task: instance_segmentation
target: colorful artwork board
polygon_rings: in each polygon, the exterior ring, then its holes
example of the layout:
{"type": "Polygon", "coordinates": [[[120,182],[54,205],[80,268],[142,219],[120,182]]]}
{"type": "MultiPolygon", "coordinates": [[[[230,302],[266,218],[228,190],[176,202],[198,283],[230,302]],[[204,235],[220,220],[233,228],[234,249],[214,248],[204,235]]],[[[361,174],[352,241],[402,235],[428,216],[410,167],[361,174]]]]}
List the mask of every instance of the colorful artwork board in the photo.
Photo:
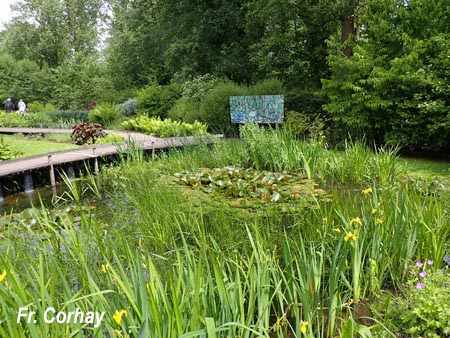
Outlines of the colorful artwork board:
{"type": "Polygon", "coordinates": [[[230,114],[232,123],[244,123],[251,122],[265,124],[269,124],[282,123],[284,116],[284,95],[266,95],[264,96],[230,96],[230,114]]]}

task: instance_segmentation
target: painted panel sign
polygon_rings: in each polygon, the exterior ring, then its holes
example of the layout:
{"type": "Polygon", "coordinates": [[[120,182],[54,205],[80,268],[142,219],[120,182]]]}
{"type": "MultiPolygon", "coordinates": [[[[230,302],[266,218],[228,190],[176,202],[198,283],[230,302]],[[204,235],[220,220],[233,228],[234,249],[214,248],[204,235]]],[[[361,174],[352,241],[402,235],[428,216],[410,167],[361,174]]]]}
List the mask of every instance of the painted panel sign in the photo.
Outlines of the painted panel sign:
{"type": "Polygon", "coordinates": [[[230,96],[230,111],[232,123],[245,123],[249,122],[260,123],[282,123],[284,116],[284,95],[268,95],[264,96],[230,96]]]}

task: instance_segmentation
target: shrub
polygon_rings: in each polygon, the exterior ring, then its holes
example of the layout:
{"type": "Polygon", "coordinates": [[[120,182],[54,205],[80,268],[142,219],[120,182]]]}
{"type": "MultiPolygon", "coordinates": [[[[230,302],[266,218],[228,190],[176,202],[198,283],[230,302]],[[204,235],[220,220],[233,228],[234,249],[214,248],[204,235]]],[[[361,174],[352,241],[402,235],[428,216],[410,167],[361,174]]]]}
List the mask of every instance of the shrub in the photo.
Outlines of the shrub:
{"type": "Polygon", "coordinates": [[[75,123],[83,122],[88,120],[88,111],[86,110],[58,110],[54,111],[49,111],[45,113],[50,117],[50,118],[52,122],[66,122],[73,123],[75,120],[75,123]]]}
{"type": "Polygon", "coordinates": [[[52,122],[50,118],[44,113],[30,113],[22,115],[15,113],[10,113],[0,112],[0,124],[7,127],[31,127],[36,124],[47,124],[52,122]]]}
{"type": "Polygon", "coordinates": [[[149,116],[158,116],[162,118],[166,117],[169,110],[175,103],[177,99],[181,96],[179,84],[174,84],[163,86],[155,83],[137,91],[136,98],[136,105],[140,113],[145,114],[149,116]]]}
{"type": "Polygon", "coordinates": [[[214,88],[210,90],[201,103],[199,121],[206,123],[209,127],[210,132],[215,133],[222,133],[229,136],[238,134],[238,126],[231,124],[229,96],[233,96],[246,95],[246,89],[237,85],[237,84],[230,82],[219,82],[214,88]]]}
{"type": "Polygon", "coordinates": [[[99,124],[88,122],[84,122],[73,126],[72,131],[71,137],[75,144],[80,145],[88,144],[92,144],[96,142],[99,138],[107,136],[103,130],[103,127],[99,124]]]}
{"type": "Polygon", "coordinates": [[[169,118],[165,120],[161,120],[160,118],[151,118],[141,115],[134,118],[123,122],[122,125],[125,129],[129,130],[140,131],[150,135],[161,137],[188,136],[199,136],[207,134],[207,126],[197,121],[192,124],[189,124],[184,122],[174,121],[169,118]]]}
{"type": "Polygon", "coordinates": [[[136,105],[136,100],[130,98],[123,102],[124,103],[119,104],[119,107],[121,111],[124,116],[129,117],[136,115],[138,111],[136,105]]]}
{"type": "Polygon", "coordinates": [[[115,121],[118,121],[121,117],[121,112],[120,108],[116,105],[111,103],[101,103],[91,110],[89,111],[88,116],[89,121],[94,123],[98,123],[106,126],[111,124],[115,121]]]}
{"type": "Polygon", "coordinates": [[[293,111],[287,111],[285,115],[285,122],[284,127],[288,128],[293,135],[298,138],[316,137],[323,134],[326,127],[326,120],[322,116],[318,115],[309,115],[305,113],[300,113],[293,111]]]}
{"type": "Polygon", "coordinates": [[[406,289],[404,298],[396,298],[397,303],[393,312],[394,321],[397,325],[400,332],[409,334],[415,337],[446,337],[450,336],[450,270],[434,270],[426,263],[417,262],[415,267],[410,270],[410,279],[406,289]]]}
{"type": "Polygon", "coordinates": [[[117,134],[109,134],[105,136],[100,138],[96,141],[96,144],[102,144],[119,143],[124,142],[125,138],[121,135],[117,134]]]}
{"type": "Polygon", "coordinates": [[[200,103],[196,101],[183,97],[178,100],[168,113],[168,117],[176,120],[180,120],[188,123],[192,123],[196,120],[200,120],[200,103]]]}
{"type": "Polygon", "coordinates": [[[0,137],[0,161],[8,160],[16,157],[22,154],[22,152],[12,150],[8,144],[6,143],[5,142],[3,137],[0,137]]]}
{"type": "Polygon", "coordinates": [[[44,124],[48,124],[52,122],[51,118],[46,114],[43,112],[39,112],[37,113],[29,113],[24,115],[25,120],[26,118],[27,124],[27,125],[44,124]]]}
{"type": "Polygon", "coordinates": [[[8,127],[13,127],[26,125],[27,121],[25,117],[18,114],[12,113],[0,112],[0,125],[8,127]]]}
{"type": "Polygon", "coordinates": [[[286,90],[283,85],[282,82],[276,79],[267,79],[262,81],[261,81],[249,87],[248,91],[248,95],[285,95],[286,91],[286,90]]]}
{"type": "Polygon", "coordinates": [[[211,89],[213,89],[218,82],[217,78],[210,74],[205,74],[184,82],[182,85],[182,96],[183,98],[198,102],[201,102],[211,89]]]}
{"type": "Polygon", "coordinates": [[[29,113],[45,113],[50,111],[54,111],[57,109],[56,108],[53,104],[49,103],[46,103],[44,104],[40,102],[34,101],[36,102],[31,102],[27,105],[29,113]]]}

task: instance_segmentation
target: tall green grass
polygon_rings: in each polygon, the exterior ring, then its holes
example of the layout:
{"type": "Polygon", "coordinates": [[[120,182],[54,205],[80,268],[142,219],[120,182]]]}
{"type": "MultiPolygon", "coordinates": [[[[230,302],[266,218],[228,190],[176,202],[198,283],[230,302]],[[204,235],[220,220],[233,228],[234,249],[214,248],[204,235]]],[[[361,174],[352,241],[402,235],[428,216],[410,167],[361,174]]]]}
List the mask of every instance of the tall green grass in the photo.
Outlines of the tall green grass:
{"type": "Polygon", "coordinates": [[[328,150],[322,139],[300,142],[281,131],[263,131],[254,129],[242,142],[224,141],[211,147],[202,146],[159,154],[154,161],[146,162],[138,149],[130,149],[131,154],[123,153],[118,166],[103,169],[101,189],[94,178],[87,178],[88,188],[81,188],[79,179],[68,181],[70,192],[64,199],[75,206],[76,213],[64,215],[45,212],[37,214],[31,228],[25,221],[2,232],[0,270],[7,273],[0,284],[0,336],[9,337],[121,337],[313,337],[392,336],[383,323],[372,317],[367,305],[385,291],[397,292],[405,279],[412,260],[428,258],[440,262],[448,250],[449,220],[444,199],[437,195],[420,193],[399,175],[395,151],[384,149],[373,152],[359,143],[348,144],[346,153],[328,150]],[[303,171],[307,176],[320,182],[331,192],[331,203],[318,203],[318,207],[293,213],[281,212],[262,215],[238,209],[225,203],[216,204],[213,195],[209,203],[177,184],[173,173],[207,167],[221,167],[231,164],[245,166],[252,165],[273,170],[303,171]],[[45,324],[42,319],[43,311],[50,306],[63,310],[80,309],[107,313],[99,329],[87,324],[45,324]],[[18,307],[28,307],[37,313],[37,323],[16,322],[18,307]],[[248,143],[261,137],[281,143],[269,151],[266,146],[251,150],[248,143]],[[87,192],[102,202],[96,209],[87,205],[83,197],[87,192]],[[123,315],[120,324],[112,317],[117,311],[123,315]]]}

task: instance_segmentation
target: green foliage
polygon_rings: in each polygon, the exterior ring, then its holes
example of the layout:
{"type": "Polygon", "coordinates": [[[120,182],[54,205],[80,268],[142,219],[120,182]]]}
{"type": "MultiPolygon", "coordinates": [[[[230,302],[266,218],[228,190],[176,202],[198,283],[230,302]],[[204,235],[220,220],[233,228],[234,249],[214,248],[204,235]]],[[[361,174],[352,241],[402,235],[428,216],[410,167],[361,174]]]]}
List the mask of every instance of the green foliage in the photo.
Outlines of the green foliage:
{"type": "Polygon", "coordinates": [[[25,116],[14,113],[7,113],[3,111],[0,111],[0,123],[2,126],[9,127],[14,127],[26,125],[27,121],[25,116]]]}
{"type": "Polygon", "coordinates": [[[103,127],[99,124],[88,122],[84,122],[77,125],[72,126],[72,132],[71,137],[75,144],[80,145],[90,144],[94,144],[98,139],[105,136],[105,132],[103,131],[103,127]]]}
{"type": "Polygon", "coordinates": [[[204,74],[206,75],[201,75],[191,79],[183,82],[181,87],[182,93],[182,97],[196,102],[201,102],[210,90],[216,85],[219,80],[215,77],[210,74],[204,74]]]}
{"type": "Polygon", "coordinates": [[[21,155],[23,153],[21,152],[12,150],[9,144],[5,142],[4,138],[2,137],[0,137],[0,162],[2,161],[11,159],[21,155]]]}
{"type": "Polygon", "coordinates": [[[3,35],[4,46],[18,59],[30,59],[41,67],[45,65],[55,68],[74,57],[74,54],[85,56],[94,53],[99,40],[99,27],[102,21],[102,0],[85,0],[78,2],[68,1],[42,0],[37,4],[31,0],[25,0],[17,4],[14,19],[7,25],[7,29],[3,35]]]}
{"type": "Polygon", "coordinates": [[[86,110],[57,110],[55,111],[47,111],[46,113],[50,118],[53,122],[67,122],[71,123],[75,122],[80,122],[87,121],[88,119],[88,111],[86,110]]]}
{"type": "Polygon", "coordinates": [[[307,138],[322,137],[324,134],[324,130],[326,127],[325,121],[318,116],[314,120],[312,116],[305,113],[300,113],[293,111],[287,111],[285,114],[285,123],[283,124],[283,128],[287,128],[295,137],[300,138],[307,138]]]}
{"type": "Polygon", "coordinates": [[[258,82],[250,86],[249,86],[247,95],[284,95],[286,94],[286,90],[283,84],[280,80],[276,79],[267,79],[258,82]]]}
{"type": "Polygon", "coordinates": [[[50,79],[53,83],[51,96],[51,102],[55,104],[58,108],[67,110],[70,109],[74,110],[79,109],[91,102],[97,100],[102,100],[104,96],[108,96],[113,90],[111,82],[106,76],[106,65],[98,63],[95,55],[83,57],[76,57],[67,61],[52,69],[52,74],[50,79]]]}
{"type": "Polygon", "coordinates": [[[440,1],[431,8],[430,2],[419,0],[407,4],[392,0],[381,4],[376,1],[367,1],[358,14],[360,25],[364,27],[352,44],[353,56],[344,58],[339,37],[333,37],[329,42],[330,55],[329,62],[332,73],[331,79],[323,79],[323,88],[329,99],[329,103],[324,108],[356,138],[364,134],[378,143],[400,144],[411,149],[421,149],[442,151],[450,149],[449,124],[448,114],[449,90],[443,83],[448,83],[450,62],[447,57],[450,37],[446,20],[439,20],[447,9],[440,1]]]}
{"type": "Polygon", "coordinates": [[[186,82],[183,86],[183,95],[169,112],[169,116],[175,119],[179,119],[190,122],[197,120],[208,125],[210,132],[228,135],[237,135],[237,127],[231,123],[229,97],[236,95],[244,95],[247,89],[229,81],[218,81],[213,78],[205,76],[186,82]]]}
{"type": "Polygon", "coordinates": [[[229,136],[236,136],[238,132],[237,126],[232,124],[230,118],[230,113],[229,96],[256,95],[282,95],[285,91],[283,84],[279,80],[271,79],[259,82],[251,86],[240,86],[230,81],[220,81],[209,75],[204,75],[183,83],[183,95],[176,103],[169,112],[169,117],[189,122],[197,120],[208,124],[209,130],[213,133],[220,133],[229,136]]]}
{"type": "MultiPolygon", "coordinates": [[[[310,196],[307,189],[320,190],[296,170],[285,173],[238,169],[236,164],[249,145],[236,140],[225,140],[210,146],[189,147],[158,154],[154,161],[144,162],[139,154],[136,160],[123,161],[117,166],[107,166],[97,175],[66,182],[70,190],[61,197],[59,210],[26,211],[16,217],[0,219],[2,230],[0,269],[0,303],[3,319],[0,323],[0,335],[6,337],[60,337],[71,331],[98,337],[150,335],[154,332],[159,337],[223,336],[249,338],[258,337],[395,337],[385,327],[391,328],[409,314],[405,311],[372,319],[368,310],[381,292],[396,295],[409,278],[409,262],[416,257],[430,257],[427,252],[434,247],[423,238],[438,233],[444,243],[449,238],[440,228],[448,228],[448,216],[443,212],[449,203],[433,196],[418,194],[403,183],[404,175],[397,175],[396,190],[375,185],[328,184],[333,197],[324,204],[320,197],[309,202],[316,207],[268,212],[263,208],[255,212],[235,207],[245,199],[259,204],[280,206],[283,198],[289,199],[294,189],[303,197],[310,196]],[[69,323],[49,325],[42,320],[42,313],[50,306],[72,312],[75,308],[106,313],[100,327],[94,328],[91,324],[69,323]],[[17,325],[17,310],[20,306],[36,310],[37,323],[17,325]],[[280,192],[280,200],[263,202],[264,188],[280,192]],[[185,171],[179,178],[188,180],[188,186],[174,185],[174,174],[185,171]],[[115,312],[125,313],[120,322],[112,319],[115,312]],[[102,181],[101,201],[96,177],[102,181]],[[225,200],[218,198],[222,193],[231,195],[225,200]],[[89,179],[89,186],[79,184],[89,179]],[[236,166],[223,168],[230,162],[236,166]]],[[[437,270],[435,290],[429,298],[435,303],[416,302],[427,316],[429,334],[449,335],[430,325],[448,324],[448,270],[437,270]],[[439,308],[445,312],[435,319],[428,315],[439,308]]],[[[314,154],[318,162],[326,163],[330,151],[310,141],[309,147],[298,141],[302,154],[314,154]]],[[[359,146],[353,159],[368,160],[353,166],[364,167],[379,155],[359,146]]],[[[419,318],[397,332],[397,336],[415,335],[405,330],[425,325],[419,318]]],[[[423,277],[426,291],[428,279],[434,279],[427,265],[428,276],[423,277]]],[[[283,147],[294,146],[285,140],[283,147]]],[[[336,151],[336,157],[348,156],[336,151]]],[[[366,180],[375,183],[375,176],[366,180]]]]}
{"type": "Polygon", "coordinates": [[[317,207],[317,201],[325,201],[327,198],[324,190],[316,188],[316,183],[302,175],[261,171],[251,168],[245,169],[230,166],[222,168],[215,168],[211,170],[203,170],[199,172],[190,172],[176,173],[175,176],[179,178],[179,183],[200,190],[205,193],[220,197],[229,197],[225,201],[236,207],[268,212],[268,208],[277,207],[279,211],[286,210],[298,210],[302,208],[313,208],[317,207]]]}
{"type": "Polygon", "coordinates": [[[140,114],[145,114],[149,116],[158,117],[162,118],[166,117],[169,110],[174,105],[176,101],[179,97],[179,87],[175,84],[164,86],[154,83],[150,85],[137,91],[136,96],[136,105],[138,110],[140,114]]]}
{"type": "Polygon", "coordinates": [[[51,123],[52,121],[49,116],[44,113],[28,113],[23,115],[16,113],[10,113],[0,112],[0,124],[6,127],[35,127],[42,124],[47,125],[51,123]]]}
{"type": "Polygon", "coordinates": [[[119,104],[119,108],[120,108],[122,114],[127,117],[131,117],[137,114],[136,100],[130,98],[123,102],[124,103],[119,104]]]}
{"type": "Polygon", "coordinates": [[[201,103],[200,108],[199,121],[205,123],[209,126],[209,130],[213,133],[218,133],[228,135],[226,136],[236,135],[237,131],[237,127],[231,123],[230,114],[230,106],[229,97],[234,96],[245,95],[246,91],[246,88],[237,85],[231,82],[219,82],[210,90],[201,103]]]}
{"type": "Polygon", "coordinates": [[[47,96],[49,96],[52,88],[50,78],[50,74],[47,67],[40,68],[36,63],[26,59],[16,59],[2,48],[0,48],[0,74],[2,74],[2,78],[0,80],[0,97],[4,100],[9,97],[18,99],[23,98],[26,102],[43,99],[47,96]]]}
{"type": "Polygon", "coordinates": [[[27,106],[30,113],[45,113],[49,112],[56,111],[56,109],[54,105],[50,103],[44,103],[46,104],[36,101],[34,101],[29,103],[28,102],[27,106]]]}
{"type": "Polygon", "coordinates": [[[207,134],[207,126],[197,121],[191,124],[172,120],[170,118],[163,120],[159,118],[150,118],[146,116],[141,115],[126,121],[122,122],[122,126],[127,130],[140,131],[150,135],[161,137],[190,136],[201,136],[207,134]]]}
{"type": "Polygon", "coordinates": [[[88,112],[88,120],[94,123],[98,123],[104,126],[108,126],[115,122],[119,121],[121,119],[122,115],[120,107],[112,103],[105,102],[97,105],[93,109],[88,112]]]}
{"type": "Polygon", "coordinates": [[[392,317],[393,323],[397,325],[396,330],[410,335],[416,337],[420,336],[438,338],[450,335],[450,305],[448,301],[450,294],[449,282],[450,274],[448,269],[444,270],[434,269],[430,267],[424,269],[416,267],[411,269],[411,274],[407,286],[404,291],[404,296],[394,298],[392,307],[387,315],[392,317]],[[420,278],[419,273],[424,273],[425,270],[426,275],[420,278]]]}
{"type": "Polygon", "coordinates": [[[102,137],[101,136],[98,140],[97,138],[96,144],[106,144],[117,143],[121,143],[125,141],[125,139],[122,135],[116,134],[109,134],[102,137]]]}
{"type": "Polygon", "coordinates": [[[188,123],[192,123],[195,121],[200,119],[200,103],[190,99],[182,97],[182,98],[178,99],[174,105],[168,113],[168,117],[177,120],[183,121],[188,123]]]}

